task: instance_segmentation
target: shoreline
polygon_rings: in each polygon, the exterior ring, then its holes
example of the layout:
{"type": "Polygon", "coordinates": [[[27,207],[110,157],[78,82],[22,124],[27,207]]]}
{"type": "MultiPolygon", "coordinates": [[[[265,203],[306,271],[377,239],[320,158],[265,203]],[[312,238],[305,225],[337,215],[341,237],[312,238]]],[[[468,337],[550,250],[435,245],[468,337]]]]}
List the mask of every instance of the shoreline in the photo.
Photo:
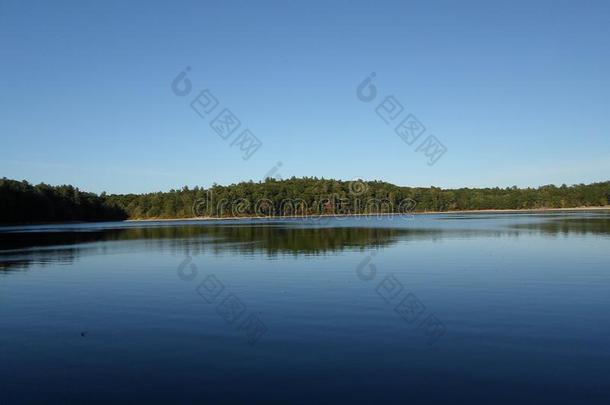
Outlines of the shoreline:
{"type": "Polygon", "coordinates": [[[335,214],[315,215],[267,216],[251,216],[229,217],[200,217],[178,218],[160,218],[128,219],[122,222],[183,221],[206,221],[229,220],[275,219],[321,218],[326,217],[350,217],[373,216],[390,216],[413,215],[450,214],[496,213],[536,213],[559,212],[599,211],[610,211],[610,205],[606,206],[579,207],[563,208],[545,208],[523,209],[492,209],[470,210],[431,211],[426,211],[414,212],[406,214],[402,213],[381,213],[359,214],[335,214]]]}

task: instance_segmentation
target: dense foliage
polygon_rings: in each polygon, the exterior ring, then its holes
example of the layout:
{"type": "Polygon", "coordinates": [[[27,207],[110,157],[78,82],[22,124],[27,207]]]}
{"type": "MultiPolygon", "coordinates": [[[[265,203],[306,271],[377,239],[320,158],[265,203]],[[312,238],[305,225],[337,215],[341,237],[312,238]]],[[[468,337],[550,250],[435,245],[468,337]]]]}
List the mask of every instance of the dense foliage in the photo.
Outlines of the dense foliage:
{"type": "Polygon", "coordinates": [[[179,218],[201,216],[273,215],[335,213],[403,212],[412,208],[410,204],[400,204],[410,199],[416,202],[415,211],[479,210],[484,209],[515,209],[564,208],[590,206],[604,206],[610,204],[610,182],[565,186],[548,185],[537,188],[487,188],[479,189],[465,188],[444,190],[436,187],[424,188],[401,187],[381,181],[342,181],[313,178],[292,178],[285,180],[268,179],[263,182],[243,182],[226,186],[215,185],[208,189],[184,187],[180,190],[143,194],[114,195],[109,198],[125,209],[130,218],[179,218]]]}
{"type": "Polygon", "coordinates": [[[80,220],[84,221],[157,218],[185,218],[197,216],[211,216],[228,217],[232,216],[273,215],[359,214],[379,212],[436,211],[460,210],[562,208],[610,205],[610,181],[586,185],[560,186],[549,185],[536,188],[467,188],[453,189],[401,187],[380,181],[342,181],[313,178],[292,178],[285,180],[268,179],[263,182],[243,182],[226,186],[214,185],[208,189],[198,187],[143,194],[112,195],[85,193],[71,186],[50,186],[42,183],[36,186],[4,178],[0,182],[0,223],[80,220]]]}
{"type": "Polygon", "coordinates": [[[108,201],[105,195],[98,196],[92,193],[83,192],[71,185],[53,186],[42,183],[35,186],[25,181],[20,182],[3,178],[0,181],[0,223],[50,222],[67,221],[86,221],[119,220],[126,219],[127,215],[125,211],[113,203],[108,201]]]}

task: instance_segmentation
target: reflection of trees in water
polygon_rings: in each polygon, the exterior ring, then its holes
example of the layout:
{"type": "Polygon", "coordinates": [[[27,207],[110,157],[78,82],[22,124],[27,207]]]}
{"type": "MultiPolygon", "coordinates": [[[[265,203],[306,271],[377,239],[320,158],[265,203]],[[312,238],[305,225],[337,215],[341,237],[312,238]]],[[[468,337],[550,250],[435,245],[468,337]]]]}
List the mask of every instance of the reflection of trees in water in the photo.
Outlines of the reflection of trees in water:
{"type": "Polygon", "coordinates": [[[512,227],[521,230],[526,230],[533,231],[539,234],[552,235],[564,235],[571,234],[584,235],[588,234],[595,235],[610,235],[610,217],[585,218],[569,218],[553,219],[548,221],[536,223],[520,224],[513,225],[512,227]]]}
{"type": "Polygon", "coordinates": [[[272,257],[280,255],[318,255],[345,250],[386,247],[398,241],[426,240],[435,242],[446,237],[483,237],[487,238],[518,237],[523,235],[596,234],[610,234],[610,217],[595,218],[567,218],[524,224],[514,224],[504,229],[415,228],[369,227],[304,227],[275,224],[259,225],[183,225],[134,227],[91,231],[0,233],[0,245],[5,250],[0,252],[0,271],[27,268],[31,263],[42,264],[53,262],[72,262],[80,255],[100,255],[120,253],[155,251],[169,251],[177,255],[196,255],[205,253],[254,255],[262,253],[272,257]]]}
{"type": "Polygon", "coordinates": [[[65,247],[61,249],[46,249],[9,255],[4,255],[0,253],[0,273],[4,272],[27,269],[33,262],[42,267],[59,263],[68,264],[72,263],[79,257],[79,249],[65,247]]]}
{"type": "Polygon", "coordinates": [[[400,235],[400,230],[394,229],[372,228],[325,228],[317,229],[313,228],[261,227],[234,227],[223,229],[215,235],[219,238],[214,240],[215,247],[223,251],[225,242],[232,244],[235,250],[242,252],[254,252],[263,250],[270,254],[281,253],[306,254],[319,254],[331,251],[338,251],[349,248],[360,247],[381,247],[391,243],[400,235]]]}
{"type": "Polygon", "coordinates": [[[0,270],[6,270],[26,267],[32,262],[69,260],[75,256],[75,252],[90,255],[140,251],[167,250],[180,255],[188,254],[195,255],[210,252],[217,254],[255,254],[263,252],[270,256],[285,254],[299,255],[304,254],[318,255],[345,249],[386,246],[394,242],[405,231],[400,229],[382,228],[300,228],[269,226],[167,226],[157,227],[128,228],[81,232],[32,232],[0,234],[0,241],[5,251],[0,254],[0,270]],[[68,245],[82,244],[68,249],[68,245]],[[119,243],[129,241],[134,243],[119,243]]]}
{"type": "Polygon", "coordinates": [[[298,228],[266,226],[168,226],[162,227],[128,228],[81,232],[48,232],[0,233],[0,241],[4,249],[21,249],[33,247],[68,245],[84,243],[134,240],[174,242],[178,245],[185,245],[185,240],[201,243],[218,245],[221,249],[225,244],[252,244],[262,243],[264,247],[282,250],[290,250],[310,252],[341,249],[346,246],[357,245],[367,245],[373,242],[383,243],[403,232],[399,229],[385,228],[298,228]]]}

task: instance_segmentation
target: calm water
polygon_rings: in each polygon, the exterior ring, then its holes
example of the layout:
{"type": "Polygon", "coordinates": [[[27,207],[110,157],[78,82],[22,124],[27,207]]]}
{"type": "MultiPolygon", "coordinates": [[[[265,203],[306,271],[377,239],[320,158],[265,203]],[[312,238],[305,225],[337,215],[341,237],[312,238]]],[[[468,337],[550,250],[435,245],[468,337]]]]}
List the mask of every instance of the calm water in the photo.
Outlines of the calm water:
{"type": "Polygon", "coordinates": [[[34,401],[124,401],[217,403],[240,400],[246,402],[364,402],[394,403],[443,401],[455,403],[610,403],[610,214],[603,212],[543,214],[420,215],[412,219],[398,217],[315,220],[115,223],[79,224],[0,228],[0,404],[34,401]]]}

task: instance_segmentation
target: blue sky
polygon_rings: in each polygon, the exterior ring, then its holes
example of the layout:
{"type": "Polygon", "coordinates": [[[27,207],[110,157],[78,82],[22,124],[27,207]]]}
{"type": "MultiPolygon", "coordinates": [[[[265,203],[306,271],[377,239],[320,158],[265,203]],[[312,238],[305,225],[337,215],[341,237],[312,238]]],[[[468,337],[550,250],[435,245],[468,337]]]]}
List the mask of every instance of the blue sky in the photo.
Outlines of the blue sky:
{"type": "Polygon", "coordinates": [[[0,0],[0,176],[54,184],[72,184],[93,192],[144,192],[198,185],[226,184],[249,179],[260,180],[280,161],[280,176],[380,179],[401,185],[454,187],[499,186],[585,183],[610,179],[610,1],[423,2],[392,1],[212,2],[37,2],[0,0]],[[262,141],[262,147],[246,161],[239,149],[210,128],[212,117],[200,118],[189,104],[202,89],[208,89],[219,99],[219,108],[229,108],[242,123],[237,133],[246,127],[262,141]],[[420,141],[432,133],[448,150],[432,167],[416,144],[409,146],[374,112],[378,104],[390,94],[404,106],[404,115],[412,113],[427,127],[420,141]],[[367,104],[356,97],[356,87],[373,71],[378,98],[367,104]],[[172,92],[171,82],[187,65],[193,92],[181,98],[172,92]]]}

